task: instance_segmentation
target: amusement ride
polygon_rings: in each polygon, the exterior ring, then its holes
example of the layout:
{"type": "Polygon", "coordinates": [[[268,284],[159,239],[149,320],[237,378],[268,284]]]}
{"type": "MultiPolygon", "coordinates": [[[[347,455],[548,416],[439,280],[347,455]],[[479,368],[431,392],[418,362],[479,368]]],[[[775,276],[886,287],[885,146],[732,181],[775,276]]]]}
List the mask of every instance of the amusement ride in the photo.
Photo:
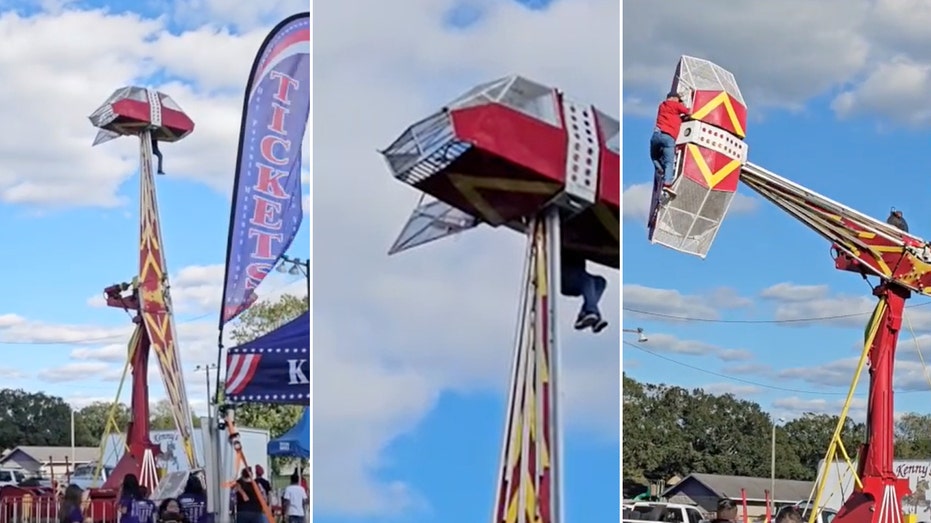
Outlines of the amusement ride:
{"type": "Polygon", "coordinates": [[[128,356],[120,386],[120,392],[128,370],[131,376],[130,420],[127,427],[117,427],[113,421],[117,402],[113,406],[108,424],[119,433],[126,431],[125,449],[116,466],[100,488],[92,490],[92,498],[113,498],[126,474],[134,474],[150,492],[154,492],[159,482],[155,460],[161,448],[150,440],[148,373],[150,351],[156,356],[171,412],[182,443],[183,452],[188,468],[197,468],[198,459],[195,455],[193,419],[185,388],[169,289],[169,282],[159,218],[153,164],[153,150],[159,142],[175,142],[188,136],[194,130],[194,123],[168,95],[144,87],[125,87],[115,91],[89,118],[92,124],[99,129],[94,146],[122,136],[135,137],[139,142],[140,211],[139,262],[138,275],[130,281],[109,286],[104,291],[107,306],[130,311],[135,328],[128,345],[128,356]]]}
{"type": "Polygon", "coordinates": [[[673,197],[664,196],[662,175],[656,177],[648,226],[648,240],[680,252],[706,258],[740,182],[831,242],[835,268],[880,280],[872,289],[878,301],[867,326],[864,345],[837,427],[834,432],[813,494],[815,510],[810,511],[809,522],[814,523],[821,509],[828,473],[836,459],[843,459],[854,474],[854,487],[834,519],[835,523],[899,523],[903,520],[902,497],[909,494],[908,479],[897,477],[893,469],[894,431],[893,376],[895,352],[906,300],[914,293],[931,295],[931,246],[919,237],[868,216],[749,162],[746,142],[747,107],[732,73],[709,61],[684,55],[679,61],[671,87],[691,109],[691,119],[683,123],[676,141],[675,175],[671,184],[673,197]],[[856,455],[856,465],[840,438],[861,373],[869,365],[869,388],[867,406],[867,435],[856,455]]]}
{"type": "Polygon", "coordinates": [[[389,255],[484,224],[494,227],[504,226],[527,236],[518,322],[513,355],[509,398],[492,522],[497,523],[563,523],[561,462],[562,458],[561,381],[557,304],[559,291],[561,251],[582,254],[588,260],[616,270],[619,266],[619,121],[591,105],[577,102],[561,91],[516,75],[479,85],[404,131],[391,145],[381,152],[395,178],[421,191],[421,199],[390,251],[389,255]]]}

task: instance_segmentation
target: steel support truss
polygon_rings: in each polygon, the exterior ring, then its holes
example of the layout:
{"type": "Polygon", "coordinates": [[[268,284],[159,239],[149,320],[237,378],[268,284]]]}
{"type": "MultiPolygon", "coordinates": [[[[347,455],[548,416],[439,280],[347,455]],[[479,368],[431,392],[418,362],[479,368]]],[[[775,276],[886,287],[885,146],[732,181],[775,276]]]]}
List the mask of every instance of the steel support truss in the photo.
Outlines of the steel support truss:
{"type": "Polygon", "coordinates": [[[529,228],[519,312],[512,365],[512,374],[500,466],[493,523],[558,523],[562,521],[562,480],[561,473],[562,443],[561,424],[559,414],[560,378],[557,302],[560,280],[560,217],[558,208],[552,206],[532,220],[529,228]]]}

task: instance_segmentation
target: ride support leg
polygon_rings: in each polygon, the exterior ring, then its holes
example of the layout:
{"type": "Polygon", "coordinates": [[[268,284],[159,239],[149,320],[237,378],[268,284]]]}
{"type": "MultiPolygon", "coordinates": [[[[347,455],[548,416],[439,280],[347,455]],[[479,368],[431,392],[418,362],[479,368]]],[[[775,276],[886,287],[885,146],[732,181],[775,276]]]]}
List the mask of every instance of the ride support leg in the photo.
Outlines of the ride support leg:
{"type": "Polygon", "coordinates": [[[561,438],[558,411],[558,390],[559,364],[558,360],[556,302],[559,291],[559,209],[552,208],[533,220],[528,235],[518,326],[515,341],[511,383],[494,512],[492,523],[559,523],[563,521],[561,506],[561,438]]]}

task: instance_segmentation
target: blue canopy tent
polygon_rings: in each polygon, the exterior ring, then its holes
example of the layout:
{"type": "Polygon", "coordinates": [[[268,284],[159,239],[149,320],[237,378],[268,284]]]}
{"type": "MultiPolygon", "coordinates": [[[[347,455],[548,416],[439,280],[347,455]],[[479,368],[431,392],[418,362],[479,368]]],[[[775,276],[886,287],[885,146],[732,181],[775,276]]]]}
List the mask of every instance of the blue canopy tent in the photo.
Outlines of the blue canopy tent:
{"type": "Polygon", "coordinates": [[[309,311],[304,313],[275,330],[256,339],[227,350],[227,372],[225,384],[225,393],[228,400],[235,403],[263,403],[307,405],[310,399],[310,373],[309,364],[310,326],[309,311]]]}
{"type": "Polygon", "coordinates": [[[295,426],[279,437],[272,440],[267,444],[267,452],[270,457],[296,457],[309,459],[310,453],[310,407],[305,407],[302,416],[295,426]]]}

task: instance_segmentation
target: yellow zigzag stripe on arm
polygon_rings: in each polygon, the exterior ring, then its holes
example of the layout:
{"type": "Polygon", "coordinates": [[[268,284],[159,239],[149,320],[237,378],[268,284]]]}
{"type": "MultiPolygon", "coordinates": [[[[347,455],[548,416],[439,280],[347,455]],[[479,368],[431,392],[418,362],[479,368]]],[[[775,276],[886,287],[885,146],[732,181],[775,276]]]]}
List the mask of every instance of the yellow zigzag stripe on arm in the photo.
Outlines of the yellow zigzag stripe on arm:
{"type": "Polygon", "coordinates": [[[700,120],[709,114],[723,104],[733,127],[737,135],[741,138],[745,138],[745,132],[737,116],[729,95],[722,91],[703,106],[691,114],[692,118],[696,120],[700,120]]]}

